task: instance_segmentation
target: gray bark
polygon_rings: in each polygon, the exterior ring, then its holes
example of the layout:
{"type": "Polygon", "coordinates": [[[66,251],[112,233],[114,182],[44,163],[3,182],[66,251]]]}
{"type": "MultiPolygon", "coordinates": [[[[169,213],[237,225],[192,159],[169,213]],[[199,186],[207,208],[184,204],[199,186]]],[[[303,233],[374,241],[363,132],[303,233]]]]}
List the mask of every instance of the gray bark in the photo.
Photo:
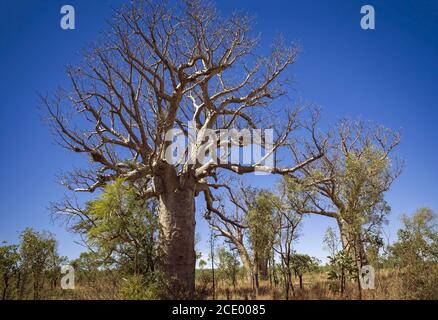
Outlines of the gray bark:
{"type": "Polygon", "coordinates": [[[195,192],[192,184],[181,188],[173,168],[167,168],[167,174],[163,177],[164,189],[159,198],[160,243],[163,256],[161,265],[166,278],[170,280],[170,285],[171,293],[179,298],[192,298],[195,288],[195,265],[196,261],[195,248],[195,192]]]}
{"type": "Polygon", "coordinates": [[[342,218],[338,217],[337,220],[338,226],[339,228],[341,241],[342,245],[342,249],[347,252],[349,252],[348,251],[350,247],[348,238],[347,233],[347,225],[345,221],[342,218]]]}
{"type": "Polygon", "coordinates": [[[356,262],[358,269],[367,264],[368,262],[366,255],[364,244],[361,237],[361,234],[356,234],[348,224],[342,218],[338,218],[337,220],[340,232],[340,234],[343,250],[350,253],[356,262]]]}
{"type": "Polygon", "coordinates": [[[253,276],[253,269],[250,257],[244,246],[240,244],[236,244],[236,246],[238,250],[240,258],[242,262],[245,273],[248,283],[252,284],[253,276]]]}
{"type": "Polygon", "coordinates": [[[360,232],[356,232],[352,231],[352,228],[341,218],[337,219],[340,231],[342,245],[344,250],[353,258],[356,264],[357,274],[358,274],[357,281],[357,285],[360,301],[362,298],[362,290],[359,277],[360,277],[361,270],[364,265],[368,265],[368,260],[367,258],[364,244],[362,240],[360,232]]]}

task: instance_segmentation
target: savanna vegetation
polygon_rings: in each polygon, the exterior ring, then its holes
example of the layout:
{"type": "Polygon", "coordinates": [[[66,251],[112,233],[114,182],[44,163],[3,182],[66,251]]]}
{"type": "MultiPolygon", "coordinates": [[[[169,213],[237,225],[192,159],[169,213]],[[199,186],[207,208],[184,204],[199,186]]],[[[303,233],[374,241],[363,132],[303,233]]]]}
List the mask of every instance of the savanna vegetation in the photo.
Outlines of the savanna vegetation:
{"type": "Polygon", "coordinates": [[[61,182],[69,191],[64,201],[51,203],[50,208],[54,218],[80,237],[86,249],[77,259],[70,260],[57,254],[57,240],[50,234],[29,229],[22,232],[17,244],[3,244],[0,248],[0,291],[2,299],[386,299],[438,299],[438,219],[432,209],[422,208],[404,218],[396,241],[386,243],[383,234],[391,209],[385,197],[404,167],[395,152],[401,138],[399,132],[362,121],[342,120],[324,130],[318,109],[291,105],[287,72],[295,62],[299,52],[298,46],[276,39],[268,50],[260,50],[253,28],[253,19],[242,14],[222,17],[212,4],[202,1],[179,1],[176,7],[161,1],[141,0],[121,9],[114,18],[105,38],[86,52],[82,66],[68,66],[67,73],[72,85],[49,96],[42,96],[41,101],[57,142],[69,151],[86,156],[88,164],[61,175],[61,182]],[[308,215],[319,215],[334,222],[335,228],[328,229],[323,244],[328,256],[325,262],[296,249],[296,241],[307,241],[301,231],[308,215]],[[169,131],[195,145],[174,162],[169,160],[169,131]],[[237,148],[241,153],[249,146],[259,144],[264,151],[262,159],[249,164],[236,159],[230,152],[237,148]],[[198,236],[210,244],[209,252],[197,252],[196,216],[206,220],[211,230],[198,236]],[[264,136],[250,141],[240,131],[245,130],[273,129],[273,143],[267,149],[264,136]],[[71,265],[75,271],[75,290],[62,290],[62,265],[71,265]],[[264,175],[256,176],[260,183],[251,185],[243,176],[255,173],[276,175],[276,184],[262,189],[264,175]],[[375,271],[374,290],[363,290],[363,271],[369,265],[375,271]],[[224,129],[237,131],[224,146],[219,138],[224,129]],[[81,200],[77,193],[93,193],[92,200],[81,200]],[[220,149],[221,161],[212,160],[220,149]],[[265,161],[273,155],[273,164],[265,161]]]}
{"type": "MultiPolygon", "coordinates": [[[[437,299],[438,259],[437,215],[429,208],[422,208],[413,214],[403,217],[403,227],[398,230],[398,239],[393,244],[376,247],[368,247],[367,253],[375,272],[375,288],[371,290],[360,290],[357,285],[358,271],[353,257],[344,250],[337,231],[331,228],[327,230],[323,245],[329,255],[326,263],[308,255],[293,251],[293,242],[300,237],[298,230],[288,236],[292,238],[290,250],[285,240],[287,231],[274,231],[273,245],[266,249],[268,253],[267,269],[256,267],[249,269],[243,264],[237,248],[229,241],[221,241],[218,233],[214,234],[211,242],[211,253],[205,257],[198,253],[197,259],[195,299],[407,299],[437,299]]],[[[20,235],[20,242],[16,245],[3,243],[0,248],[1,299],[5,300],[20,299],[77,299],[82,300],[108,299],[113,300],[124,299],[135,300],[168,299],[169,282],[156,266],[159,260],[158,246],[149,241],[153,235],[151,231],[142,248],[137,247],[136,242],[122,236],[113,236],[112,242],[103,245],[93,242],[93,251],[83,252],[78,259],[70,260],[57,254],[57,242],[51,234],[26,228],[20,235]],[[61,285],[61,266],[69,264],[75,269],[75,289],[64,290],[61,285]]],[[[108,214],[100,226],[110,223],[121,224],[117,214],[108,214]]],[[[252,266],[256,265],[257,255],[248,240],[248,257],[252,266]]],[[[89,230],[90,242],[98,239],[105,234],[104,227],[98,232],[89,230]]],[[[89,207],[98,208],[102,205],[107,205],[105,196],[89,207]]],[[[118,184],[125,199],[129,200],[129,190],[118,184]]],[[[152,231],[156,226],[148,220],[142,227],[152,231]]],[[[127,206],[135,211],[139,202],[135,201],[127,206]]],[[[113,186],[107,190],[110,194],[115,191],[113,186]]],[[[285,228],[278,222],[276,228],[285,228]]],[[[267,197],[261,190],[260,197],[267,197]]]]}

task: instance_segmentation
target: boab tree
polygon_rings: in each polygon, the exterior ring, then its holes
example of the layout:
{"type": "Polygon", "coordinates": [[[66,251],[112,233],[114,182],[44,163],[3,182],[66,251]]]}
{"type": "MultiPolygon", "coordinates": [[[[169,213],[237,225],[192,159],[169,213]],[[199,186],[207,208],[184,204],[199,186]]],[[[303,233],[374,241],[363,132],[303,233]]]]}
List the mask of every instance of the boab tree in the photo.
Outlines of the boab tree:
{"type": "Polygon", "coordinates": [[[400,134],[391,130],[362,123],[343,120],[338,125],[329,142],[330,146],[319,161],[302,168],[299,172],[303,175],[299,184],[295,178],[285,180],[288,186],[291,202],[297,212],[304,214],[318,214],[336,219],[339,229],[344,252],[352,258],[357,267],[358,274],[363,266],[369,263],[366,255],[365,244],[375,244],[381,241],[380,236],[381,227],[391,209],[385,200],[385,194],[401,171],[400,163],[392,154],[400,141],[400,134]]]}
{"type": "MultiPolygon", "coordinates": [[[[207,130],[252,128],[267,128],[269,110],[273,101],[285,94],[285,78],[280,76],[295,60],[297,53],[296,46],[286,47],[279,41],[272,44],[270,55],[260,56],[257,51],[257,38],[251,34],[251,19],[237,14],[224,18],[217,14],[215,8],[200,1],[180,1],[175,8],[163,1],[134,1],[132,5],[124,8],[117,14],[103,42],[89,50],[81,68],[67,68],[72,87],[71,91],[60,90],[53,99],[43,98],[43,102],[47,108],[60,143],[69,150],[89,156],[91,166],[65,175],[63,182],[72,190],[79,192],[93,192],[120,178],[143,186],[141,197],[157,197],[159,201],[159,218],[164,255],[162,268],[175,285],[190,294],[194,289],[195,252],[195,197],[203,192],[208,208],[213,208],[213,198],[210,183],[220,169],[240,174],[261,170],[278,174],[290,174],[321,156],[315,155],[301,160],[292,167],[282,168],[267,166],[258,161],[243,165],[242,162],[219,162],[213,160],[211,149],[202,148],[207,130]],[[173,145],[168,133],[172,129],[183,137],[190,138],[191,127],[198,133],[193,146],[178,162],[167,161],[166,154],[173,145]]],[[[271,152],[276,151],[296,127],[296,112],[285,117],[283,129],[277,124],[271,152]]],[[[241,138],[233,140],[238,148],[248,144],[241,138]]]]}

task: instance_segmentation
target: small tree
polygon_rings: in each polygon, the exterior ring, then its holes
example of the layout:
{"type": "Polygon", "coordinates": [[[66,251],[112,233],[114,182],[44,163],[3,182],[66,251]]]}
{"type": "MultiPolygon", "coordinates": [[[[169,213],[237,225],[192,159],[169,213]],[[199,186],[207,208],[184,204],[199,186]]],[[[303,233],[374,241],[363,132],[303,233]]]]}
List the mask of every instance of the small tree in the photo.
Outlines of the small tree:
{"type": "Polygon", "coordinates": [[[60,280],[61,270],[62,265],[64,265],[68,262],[68,258],[64,256],[59,256],[56,250],[54,250],[49,254],[47,264],[46,276],[48,279],[50,283],[50,287],[52,290],[58,288],[59,280],[60,280]]]}
{"type": "Polygon", "coordinates": [[[283,280],[285,287],[285,295],[287,301],[290,297],[290,293],[295,294],[293,283],[293,267],[294,243],[300,236],[299,231],[301,226],[302,216],[301,214],[297,213],[291,205],[291,199],[294,195],[285,192],[284,185],[281,185],[282,188],[280,197],[275,197],[271,199],[275,209],[274,212],[275,227],[274,231],[276,236],[273,248],[280,258],[280,269],[283,276],[283,280]]]}
{"type": "Polygon", "coordinates": [[[332,281],[331,285],[331,289],[336,292],[340,292],[342,296],[345,293],[347,280],[352,279],[358,274],[356,269],[355,262],[352,256],[344,250],[340,248],[341,242],[336,232],[333,228],[329,227],[325,233],[323,243],[324,241],[325,248],[329,251],[330,255],[328,256],[329,262],[327,276],[328,274],[328,279],[332,281]]]}
{"type": "Polygon", "coordinates": [[[73,226],[73,230],[84,235],[87,243],[98,255],[102,260],[103,265],[116,266],[127,275],[140,274],[145,274],[153,272],[159,255],[157,251],[158,223],[156,213],[156,204],[138,197],[134,185],[126,183],[122,178],[105,187],[104,191],[97,200],[90,201],[87,205],[86,214],[87,219],[82,220],[73,226]]]}
{"type": "Polygon", "coordinates": [[[205,261],[205,260],[201,258],[201,260],[200,258],[198,265],[199,263],[199,267],[202,271],[207,265],[207,261],[205,261]]]}
{"type": "Polygon", "coordinates": [[[4,245],[0,247],[0,267],[1,287],[1,296],[2,300],[4,300],[12,298],[11,289],[12,281],[17,275],[19,271],[19,267],[20,259],[19,250],[17,245],[4,245]]]}
{"type": "Polygon", "coordinates": [[[296,253],[292,255],[292,267],[294,271],[295,277],[299,278],[300,289],[302,290],[304,289],[303,282],[303,274],[307,272],[310,272],[316,270],[319,264],[319,260],[317,258],[311,257],[308,255],[296,253]]]}
{"type": "Polygon", "coordinates": [[[430,208],[421,208],[412,216],[403,216],[403,228],[398,231],[398,241],[390,247],[390,255],[389,259],[392,260],[393,264],[401,270],[403,274],[403,282],[404,296],[409,299],[438,299],[438,272],[437,268],[438,258],[438,219],[436,214],[430,208]]]}
{"type": "MultiPolygon", "coordinates": [[[[21,276],[21,295],[25,294],[26,286],[26,280],[30,277],[32,280],[33,285],[32,289],[33,293],[33,299],[37,300],[41,298],[41,292],[44,286],[45,276],[47,271],[54,267],[50,262],[59,261],[57,251],[56,249],[57,243],[53,235],[46,232],[37,232],[30,228],[28,228],[21,233],[20,238],[21,239],[20,246],[21,266],[20,270],[21,276]]],[[[60,266],[56,266],[57,269],[60,266]]]]}
{"type": "Polygon", "coordinates": [[[85,284],[89,285],[96,281],[98,275],[99,269],[102,265],[102,261],[98,254],[94,252],[82,252],[79,257],[71,262],[71,264],[74,268],[77,276],[80,281],[85,284]]]}
{"type": "Polygon", "coordinates": [[[338,282],[339,286],[335,284],[331,286],[333,291],[340,291],[341,295],[343,295],[345,291],[346,287],[346,281],[349,279],[355,279],[358,277],[355,262],[349,253],[346,253],[343,249],[334,255],[329,257],[329,264],[328,279],[334,281],[334,283],[338,282]]]}
{"type": "Polygon", "coordinates": [[[250,195],[248,201],[247,199],[248,211],[245,218],[248,228],[246,229],[250,245],[253,255],[253,259],[255,282],[256,286],[259,287],[259,276],[261,280],[267,280],[268,276],[268,264],[275,238],[276,223],[274,219],[274,204],[275,198],[274,194],[265,190],[248,189],[247,191],[250,195]]]}
{"type": "Polygon", "coordinates": [[[221,278],[230,283],[235,289],[237,284],[238,273],[238,269],[240,264],[238,259],[238,255],[235,249],[231,248],[228,250],[223,246],[218,248],[217,254],[218,260],[218,271],[221,275],[221,278]]]}

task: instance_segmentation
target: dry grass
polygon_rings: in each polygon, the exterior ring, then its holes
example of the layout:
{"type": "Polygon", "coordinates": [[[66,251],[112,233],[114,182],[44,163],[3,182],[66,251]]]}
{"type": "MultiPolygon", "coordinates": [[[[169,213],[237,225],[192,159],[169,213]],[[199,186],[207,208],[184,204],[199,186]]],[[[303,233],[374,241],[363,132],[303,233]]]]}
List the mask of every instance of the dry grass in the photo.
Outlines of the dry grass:
{"type": "MultiPolygon", "coordinates": [[[[375,280],[375,289],[363,291],[362,300],[415,299],[438,299],[438,267],[435,271],[423,272],[422,276],[412,279],[410,284],[405,272],[392,270],[381,270],[377,272],[375,280]]],[[[75,290],[65,291],[58,289],[45,288],[41,295],[41,299],[48,300],[116,300],[121,299],[120,288],[123,281],[118,274],[101,273],[92,279],[78,281],[75,290]]],[[[358,299],[358,293],[355,281],[348,282],[346,290],[343,295],[333,290],[333,282],[327,279],[327,275],[323,273],[304,274],[303,283],[303,289],[299,289],[299,279],[294,279],[294,292],[288,299],[293,300],[353,300],[358,299]]],[[[215,300],[285,300],[284,289],[281,283],[275,286],[268,281],[261,281],[258,296],[254,297],[252,285],[246,281],[240,280],[235,288],[226,281],[217,281],[216,286],[215,300]]],[[[211,300],[213,296],[211,278],[199,276],[197,280],[197,299],[211,300]]]]}
{"type": "MultiPolygon", "coordinates": [[[[294,293],[288,298],[291,300],[357,300],[359,297],[355,281],[348,282],[346,289],[343,295],[331,289],[333,283],[327,279],[327,275],[322,272],[317,274],[306,274],[303,279],[303,289],[299,289],[299,283],[298,279],[294,279],[294,293]]],[[[242,280],[235,288],[224,281],[219,281],[216,286],[216,299],[221,300],[250,300],[254,299],[261,300],[285,300],[284,289],[281,284],[275,286],[271,285],[269,281],[261,281],[258,296],[254,298],[252,286],[242,280]]],[[[362,300],[379,300],[406,299],[404,292],[403,281],[399,272],[384,270],[377,273],[375,280],[375,290],[362,290],[362,300]]],[[[208,294],[199,298],[212,299],[212,290],[210,286],[208,290],[203,291],[208,294]]]]}

